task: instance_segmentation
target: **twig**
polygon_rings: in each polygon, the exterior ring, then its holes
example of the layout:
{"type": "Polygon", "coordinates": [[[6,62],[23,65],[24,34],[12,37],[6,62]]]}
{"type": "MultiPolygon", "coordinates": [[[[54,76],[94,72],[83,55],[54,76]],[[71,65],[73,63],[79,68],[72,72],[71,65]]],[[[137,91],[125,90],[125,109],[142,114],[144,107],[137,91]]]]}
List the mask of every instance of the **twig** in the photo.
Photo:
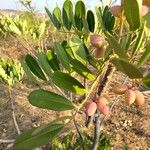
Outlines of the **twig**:
{"type": "Polygon", "coordinates": [[[17,122],[14,110],[15,110],[14,104],[11,93],[11,88],[9,87],[8,89],[9,93],[9,97],[11,102],[12,110],[12,115],[14,123],[16,129],[18,134],[21,134],[19,127],[17,123],[17,122]]]}
{"type": "Polygon", "coordinates": [[[0,143],[12,143],[16,140],[13,139],[9,140],[6,140],[0,139],[0,143]]]}
{"type": "MultiPolygon", "coordinates": [[[[98,95],[100,96],[102,95],[104,90],[106,89],[108,85],[112,75],[114,71],[114,67],[113,69],[112,65],[109,65],[107,68],[106,72],[103,74],[102,78],[100,78],[100,83],[98,89],[98,95]]],[[[98,111],[96,112],[95,123],[94,138],[92,148],[92,150],[97,150],[98,145],[100,136],[100,113],[98,111]]]]}
{"type": "Polygon", "coordinates": [[[84,144],[84,139],[81,133],[80,132],[79,128],[75,119],[75,118],[74,116],[73,120],[75,127],[78,133],[81,140],[82,140],[82,144],[83,150],[86,150],[84,144]]]}

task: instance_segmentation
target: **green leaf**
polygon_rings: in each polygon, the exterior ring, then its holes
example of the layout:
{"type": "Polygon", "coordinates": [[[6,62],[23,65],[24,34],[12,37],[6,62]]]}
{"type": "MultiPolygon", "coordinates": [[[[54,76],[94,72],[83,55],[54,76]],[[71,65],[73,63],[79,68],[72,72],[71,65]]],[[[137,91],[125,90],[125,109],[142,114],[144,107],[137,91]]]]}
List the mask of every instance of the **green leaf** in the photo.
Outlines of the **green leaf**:
{"type": "Polygon", "coordinates": [[[35,83],[37,83],[37,81],[33,74],[31,73],[30,69],[27,65],[24,59],[21,63],[22,66],[25,72],[29,79],[30,80],[35,83]]]}
{"type": "Polygon", "coordinates": [[[60,70],[59,64],[56,54],[53,54],[55,53],[51,50],[48,50],[46,54],[47,59],[50,66],[54,71],[59,70],[60,70]]]}
{"type": "Polygon", "coordinates": [[[91,71],[84,65],[79,61],[75,59],[71,59],[71,61],[70,61],[72,69],[78,73],[82,76],[90,80],[94,80],[95,79],[94,76],[93,76],[91,71]]]}
{"type": "Polygon", "coordinates": [[[143,65],[148,58],[150,58],[150,45],[146,46],[147,47],[143,50],[145,50],[138,63],[138,66],[143,65]]]}
{"type": "Polygon", "coordinates": [[[90,32],[94,32],[95,26],[95,22],[94,13],[90,10],[88,10],[87,15],[87,21],[90,32]]]}
{"type": "Polygon", "coordinates": [[[86,90],[82,84],[77,80],[71,76],[69,74],[57,71],[55,72],[54,73],[52,77],[52,80],[54,84],[55,84],[59,87],[74,93],[79,94],[83,94],[87,91],[86,90]]]}
{"type": "Polygon", "coordinates": [[[105,34],[107,38],[108,42],[113,50],[114,50],[115,54],[117,54],[120,58],[124,58],[127,59],[126,53],[125,52],[122,48],[120,44],[118,42],[114,37],[114,36],[107,32],[105,32],[105,34]]]}
{"type": "Polygon", "coordinates": [[[150,88],[150,73],[148,73],[143,79],[143,83],[148,87],[150,88]]]}
{"type": "Polygon", "coordinates": [[[139,78],[143,78],[143,76],[139,69],[133,64],[132,64],[125,60],[123,59],[115,58],[110,61],[115,65],[115,66],[118,70],[124,73],[130,77],[128,78],[134,79],[139,78]]]}
{"type": "Polygon", "coordinates": [[[53,22],[55,26],[58,30],[61,28],[61,11],[59,7],[56,7],[53,12],[53,22]]]}
{"type": "Polygon", "coordinates": [[[142,7],[142,0],[124,0],[123,3],[124,1],[123,8],[124,6],[124,11],[125,15],[130,27],[130,30],[134,31],[140,27],[141,23],[141,16],[140,18],[142,7]]]}
{"type": "Polygon", "coordinates": [[[76,28],[80,31],[82,31],[83,25],[83,21],[85,18],[85,13],[86,11],[85,6],[83,2],[83,0],[82,2],[81,0],[77,2],[75,6],[75,24],[76,28]]]}
{"type": "Polygon", "coordinates": [[[70,70],[70,65],[69,62],[70,64],[67,52],[65,50],[61,44],[57,42],[54,43],[54,48],[55,50],[60,63],[68,70],[70,70]]]}
{"type": "Polygon", "coordinates": [[[45,72],[50,79],[52,75],[51,68],[52,67],[50,67],[46,57],[45,53],[41,51],[42,52],[38,52],[37,56],[39,64],[40,64],[42,68],[45,72]]]}
{"type": "Polygon", "coordinates": [[[73,5],[71,1],[69,0],[67,0],[64,2],[62,14],[63,22],[64,26],[70,31],[71,27],[72,27],[73,19],[73,5]]]}
{"type": "Polygon", "coordinates": [[[15,150],[28,150],[39,147],[43,145],[48,143],[51,140],[58,135],[59,132],[63,129],[64,125],[62,124],[47,124],[49,125],[45,125],[38,128],[34,128],[27,131],[18,136],[17,136],[16,140],[14,144],[15,150]]]}
{"type": "Polygon", "coordinates": [[[40,108],[53,110],[57,111],[61,111],[70,110],[75,108],[72,102],[66,98],[64,97],[49,91],[44,90],[40,89],[38,90],[36,90],[30,93],[30,95],[28,97],[30,103],[35,106],[40,108]]]}
{"type": "Polygon", "coordinates": [[[72,51],[74,55],[74,57],[83,63],[87,60],[87,52],[85,48],[85,45],[84,44],[78,36],[73,36],[70,42],[70,46],[72,49],[72,51]]]}
{"type": "Polygon", "coordinates": [[[30,69],[34,75],[43,80],[46,80],[46,78],[44,74],[36,60],[33,58],[35,57],[33,57],[29,54],[27,54],[25,58],[25,61],[27,65],[30,69]]]}
{"type": "Polygon", "coordinates": [[[132,54],[132,56],[135,54],[140,47],[143,41],[144,33],[144,29],[145,25],[144,25],[138,34],[138,36],[135,43],[132,54]]]}

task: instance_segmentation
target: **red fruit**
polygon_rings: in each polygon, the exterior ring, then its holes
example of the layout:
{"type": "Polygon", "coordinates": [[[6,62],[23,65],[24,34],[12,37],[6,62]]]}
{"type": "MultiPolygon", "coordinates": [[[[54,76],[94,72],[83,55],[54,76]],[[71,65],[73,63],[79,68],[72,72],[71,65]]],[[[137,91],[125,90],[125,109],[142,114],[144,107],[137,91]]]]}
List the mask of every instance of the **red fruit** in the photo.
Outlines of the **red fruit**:
{"type": "Polygon", "coordinates": [[[110,11],[114,16],[119,17],[121,16],[121,13],[122,9],[120,5],[115,5],[111,7],[110,10],[110,11]]]}
{"type": "Polygon", "coordinates": [[[130,89],[126,91],[125,94],[125,99],[128,105],[131,105],[133,102],[134,104],[134,102],[136,98],[136,96],[135,91],[134,91],[130,89]]]}
{"type": "Polygon", "coordinates": [[[120,95],[125,93],[128,89],[128,86],[126,85],[120,84],[116,84],[118,85],[114,86],[112,90],[113,90],[113,92],[120,95]]]}
{"type": "Polygon", "coordinates": [[[96,112],[97,106],[95,102],[89,102],[86,107],[86,114],[89,116],[91,116],[96,112]]]}
{"type": "Polygon", "coordinates": [[[135,103],[140,106],[144,104],[145,101],[144,96],[140,91],[136,90],[135,92],[136,96],[135,103]]]}
{"type": "Polygon", "coordinates": [[[149,11],[149,9],[146,5],[142,5],[141,16],[145,16],[149,11]]]}
{"type": "Polygon", "coordinates": [[[92,35],[90,37],[90,41],[91,45],[92,45],[97,48],[103,47],[103,45],[105,41],[105,39],[101,36],[97,34],[92,35]]]}

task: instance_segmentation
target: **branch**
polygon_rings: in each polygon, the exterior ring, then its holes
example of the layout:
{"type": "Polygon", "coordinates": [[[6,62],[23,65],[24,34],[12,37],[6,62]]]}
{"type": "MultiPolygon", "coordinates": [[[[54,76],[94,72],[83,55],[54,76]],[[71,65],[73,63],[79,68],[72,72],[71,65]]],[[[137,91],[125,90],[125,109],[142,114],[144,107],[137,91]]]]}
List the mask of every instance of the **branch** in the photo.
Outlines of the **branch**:
{"type": "MultiPolygon", "coordinates": [[[[98,88],[98,92],[97,92],[99,96],[101,96],[106,88],[107,88],[108,85],[112,75],[113,75],[114,69],[112,66],[113,65],[108,65],[106,72],[104,74],[100,80],[100,83],[98,88]]],[[[95,123],[94,138],[92,148],[92,150],[97,150],[98,145],[100,136],[100,113],[98,111],[96,112],[95,123]]]]}
{"type": "Polygon", "coordinates": [[[13,143],[15,140],[14,139],[10,140],[6,140],[0,139],[0,143],[13,143]]]}
{"type": "Polygon", "coordinates": [[[19,127],[17,123],[17,122],[14,110],[15,109],[14,104],[11,93],[11,90],[9,86],[8,88],[9,94],[10,102],[11,100],[12,110],[12,115],[14,123],[16,129],[18,134],[21,134],[19,127]]]}

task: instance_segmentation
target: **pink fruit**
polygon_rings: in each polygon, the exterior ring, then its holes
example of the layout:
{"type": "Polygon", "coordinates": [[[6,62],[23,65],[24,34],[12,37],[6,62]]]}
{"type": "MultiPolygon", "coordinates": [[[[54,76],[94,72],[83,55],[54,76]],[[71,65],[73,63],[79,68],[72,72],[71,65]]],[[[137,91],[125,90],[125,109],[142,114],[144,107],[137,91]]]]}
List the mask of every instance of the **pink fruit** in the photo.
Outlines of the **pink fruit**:
{"type": "Polygon", "coordinates": [[[142,5],[141,16],[145,16],[149,11],[149,9],[146,5],[142,5]]]}
{"type": "Polygon", "coordinates": [[[107,105],[108,104],[108,100],[103,96],[101,96],[98,98],[98,102],[96,103],[99,103],[103,105],[107,105]]]}
{"type": "Polygon", "coordinates": [[[104,115],[108,115],[109,113],[109,107],[108,106],[104,106],[104,107],[102,111],[102,112],[104,115]]]}
{"type": "Polygon", "coordinates": [[[125,99],[128,105],[130,105],[135,102],[136,96],[135,91],[134,91],[130,89],[126,91],[125,94],[125,99]]]}
{"type": "Polygon", "coordinates": [[[136,96],[135,103],[140,106],[141,105],[143,105],[145,101],[144,96],[140,91],[136,90],[135,92],[136,96]]]}
{"type": "Polygon", "coordinates": [[[121,16],[121,13],[122,9],[120,5],[115,5],[111,7],[110,10],[110,11],[114,16],[119,17],[121,16]]]}
{"type": "Polygon", "coordinates": [[[105,39],[101,36],[97,34],[92,35],[90,37],[90,41],[91,45],[92,45],[97,48],[103,47],[103,46],[105,39]]]}
{"type": "Polygon", "coordinates": [[[89,116],[91,116],[96,112],[97,106],[95,102],[92,101],[88,103],[86,107],[86,114],[89,116]]]}
{"type": "Polygon", "coordinates": [[[118,84],[114,86],[112,90],[113,92],[120,95],[125,93],[128,89],[128,86],[126,86],[128,85],[118,84]]]}
{"type": "Polygon", "coordinates": [[[109,107],[107,106],[102,102],[101,104],[100,100],[97,104],[97,108],[102,114],[107,115],[109,114],[109,107]]]}

